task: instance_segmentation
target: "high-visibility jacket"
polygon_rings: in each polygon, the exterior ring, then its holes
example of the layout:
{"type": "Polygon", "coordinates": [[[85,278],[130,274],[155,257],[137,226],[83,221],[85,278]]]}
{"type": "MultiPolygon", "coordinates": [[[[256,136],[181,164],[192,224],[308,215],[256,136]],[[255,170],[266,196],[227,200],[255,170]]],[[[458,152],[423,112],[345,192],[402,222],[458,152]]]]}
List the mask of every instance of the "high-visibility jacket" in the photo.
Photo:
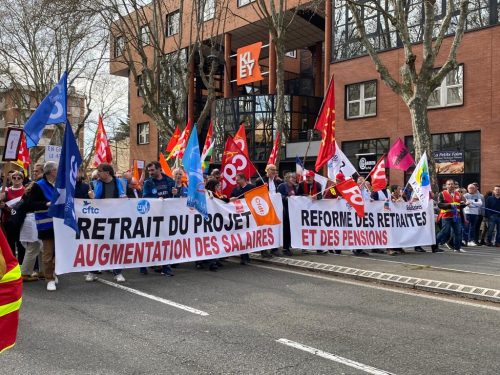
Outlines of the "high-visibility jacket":
{"type": "Polygon", "coordinates": [[[22,301],[22,283],[20,267],[9,246],[3,231],[0,230],[0,254],[5,259],[6,267],[6,273],[0,278],[0,353],[14,346],[16,340],[19,318],[19,311],[22,301]]]}
{"type": "Polygon", "coordinates": [[[454,192],[452,196],[446,189],[442,193],[445,202],[451,204],[453,204],[456,208],[456,213],[451,209],[441,209],[440,213],[440,217],[443,218],[453,218],[455,214],[459,216],[460,212],[461,196],[459,192],[454,192]]]}

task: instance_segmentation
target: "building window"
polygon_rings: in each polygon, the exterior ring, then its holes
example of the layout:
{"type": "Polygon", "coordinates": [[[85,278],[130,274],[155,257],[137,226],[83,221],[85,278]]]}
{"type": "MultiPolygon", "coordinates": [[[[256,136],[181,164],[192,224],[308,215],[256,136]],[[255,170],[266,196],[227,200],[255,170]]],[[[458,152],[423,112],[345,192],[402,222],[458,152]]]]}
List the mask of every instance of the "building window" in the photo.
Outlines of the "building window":
{"type": "Polygon", "coordinates": [[[143,25],[145,26],[140,27],[139,34],[140,32],[140,41],[143,46],[151,44],[150,43],[150,30],[148,25],[143,25]]]}
{"type": "Polygon", "coordinates": [[[293,51],[286,52],[285,55],[286,56],[292,58],[297,58],[297,50],[291,50],[293,51]]]}
{"type": "Polygon", "coordinates": [[[171,13],[166,16],[166,36],[168,37],[179,33],[180,19],[180,14],[179,10],[176,11],[171,13]]]}
{"type": "Polygon", "coordinates": [[[349,119],[374,116],[376,115],[376,81],[369,81],[369,82],[347,85],[346,88],[346,118],[349,119]]]}
{"type": "MultiPolygon", "coordinates": [[[[389,150],[389,138],[380,138],[378,139],[373,139],[342,142],[341,148],[345,155],[356,168],[359,174],[364,175],[368,174],[379,159],[384,154],[389,150]]],[[[390,171],[386,170],[388,174],[390,171]]]]}
{"type": "Polygon", "coordinates": [[[139,123],[137,126],[137,141],[139,145],[148,144],[149,144],[150,140],[150,132],[149,123],[139,123]]]}
{"type": "Polygon", "coordinates": [[[123,36],[116,36],[114,40],[114,57],[118,57],[122,55],[124,50],[125,44],[125,40],[123,36]]]}
{"type": "Polygon", "coordinates": [[[204,22],[214,18],[215,14],[215,0],[200,0],[200,17],[199,17],[201,22],[204,22]]]}
{"type": "Polygon", "coordinates": [[[143,89],[143,79],[142,75],[138,75],[137,78],[137,95],[138,97],[142,97],[143,95],[142,91],[143,89]]]}
{"type": "Polygon", "coordinates": [[[461,65],[456,69],[448,73],[448,74],[437,89],[433,92],[429,98],[428,104],[428,108],[437,108],[462,105],[463,103],[463,65],[461,65]]]}
{"type": "Polygon", "coordinates": [[[237,6],[240,7],[247,5],[255,1],[256,0],[238,0],[237,2],[237,6]]]}

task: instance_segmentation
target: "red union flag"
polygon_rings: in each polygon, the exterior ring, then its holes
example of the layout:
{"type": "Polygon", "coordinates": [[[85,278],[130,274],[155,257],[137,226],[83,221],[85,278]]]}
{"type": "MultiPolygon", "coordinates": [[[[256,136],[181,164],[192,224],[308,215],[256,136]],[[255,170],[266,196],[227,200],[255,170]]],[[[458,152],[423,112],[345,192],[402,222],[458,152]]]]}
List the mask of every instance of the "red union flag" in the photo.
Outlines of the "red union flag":
{"type": "Polygon", "coordinates": [[[176,158],[182,159],[189,137],[192,125],[192,121],[193,120],[189,119],[185,128],[178,139],[176,144],[171,151],[167,158],[167,160],[169,160],[173,157],[178,157],[176,158]]]}
{"type": "Polygon", "coordinates": [[[238,130],[233,139],[236,144],[248,159],[249,157],[247,140],[244,123],[242,122],[238,130]]]}
{"type": "Polygon", "coordinates": [[[317,171],[335,155],[335,107],[334,84],[334,80],[332,76],[330,84],[315,125],[315,129],[321,133],[322,137],[317,159],[315,165],[315,170],[317,171]]]}
{"type": "Polygon", "coordinates": [[[362,196],[360,188],[356,182],[351,178],[346,180],[335,185],[335,188],[354,209],[359,217],[364,217],[365,211],[365,207],[364,200],[362,196]]]}
{"type": "Polygon", "coordinates": [[[110,147],[104,127],[101,115],[99,115],[98,122],[98,127],[96,137],[95,146],[94,167],[96,167],[102,163],[111,163],[112,159],[112,156],[110,147]]]}
{"type": "Polygon", "coordinates": [[[169,153],[170,153],[177,144],[178,141],[181,135],[179,125],[177,125],[175,130],[173,134],[166,147],[166,152],[169,153]]]}
{"type": "Polygon", "coordinates": [[[210,121],[209,128],[206,136],[204,145],[203,150],[201,154],[202,155],[206,154],[206,153],[210,147],[213,139],[213,125],[212,121],[210,121]]]}
{"type": "Polygon", "coordinates": [[[223,193],[228,196],[229,196],[237,184],[235,179],[237,174],[244,173],[248,180],[256,171],[255,167],[248,158],[236,144],[231,136],[228,136],[226,142],[221,164],[222,186],[223,193]]]}
{"type": "Polygon", "coordinates": [[[382,156],[366,178],[371,177],[371,181],[372,189],[375,192],[385,189],[387,185],[387,180],[385,170],[385,155],[382,156]]]}
{"type": "Polygon", "coordinates": [[[281,133],[277,132],[275,142],[267,163],[267,165],[276,163],[277,155],[279,150],[280,140],[280,134],[281,133]]]}
{"type": "Polygon", "coordinates": [[[24,133],[24,132],[21,133],[21,137],[20,144],[18,154],[18,164],[22,166],[25,171],[27,171],[31,161],[29,151],[26,144],[26,139],[24,133]]]}

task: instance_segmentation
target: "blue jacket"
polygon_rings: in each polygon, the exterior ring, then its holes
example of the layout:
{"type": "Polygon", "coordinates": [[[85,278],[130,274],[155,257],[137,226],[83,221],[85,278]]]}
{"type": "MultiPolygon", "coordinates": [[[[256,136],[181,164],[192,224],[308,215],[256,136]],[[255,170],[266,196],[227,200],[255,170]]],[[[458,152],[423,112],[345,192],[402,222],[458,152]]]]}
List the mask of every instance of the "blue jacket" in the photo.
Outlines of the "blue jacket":
{"type": "MultiPolygon", "coordinates": [[[[48,215],[48,207],[46,210],[36,211],[35,214],[35,219],[38,232],[39,231],[45,231],[53,229],[53,221],[52,217],[48,215]]],[[[37,181],[36,184],[40,187],[47,202],[51,201],[55,192],[55,187],[48,182],[45,178],[44,178],[37,181]]]]}
{"type": "Polygon", "coordinates": [[[162,173],[162,179],[154,181],[153,178],[149,178],[144,182],[143,191],[143,198],[172,198],[172,188],[176,185],[173,179],[169,177],[162,173]]]}
{"type": "MultiPolygon", "coordinates": [[[[103,198],[104,190],[104,185],[102,181],[100,180],[94,180],[93,183],[94,195],[94,199],[101,199],[103,198]]],[[[126,196],[126,195],[124,187],[122,182],[121,179],[115,178],[114,179],[118,193],[118,197],[115,198],[127,197],[126,196]]]]}

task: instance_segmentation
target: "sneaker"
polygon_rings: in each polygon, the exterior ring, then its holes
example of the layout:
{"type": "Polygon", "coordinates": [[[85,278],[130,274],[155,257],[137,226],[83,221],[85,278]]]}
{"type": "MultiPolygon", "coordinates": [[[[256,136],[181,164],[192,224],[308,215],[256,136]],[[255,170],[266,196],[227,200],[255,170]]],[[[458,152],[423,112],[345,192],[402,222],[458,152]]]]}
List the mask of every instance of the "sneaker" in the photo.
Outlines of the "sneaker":
{"type": "Polygon", "coordinates": [[[415,252],[425,252],[427,251],[420,246],[416,246],[414,249],[415,252]]]}
{"type": "Polygon", "coordinates": [[[447,243],[443,244],[445,245],[447,249],[451,250],[451,246],[447,243]]]}
{"type": "Polygon", "coordinates": [[[362,249],[359,253],[359,255],[364,256],[369,256],[369,253],[363,250],[362,249]]]}
{"type": "Polygon", "coordinates": [[[56,284],[54,280],[50,280],[49,282],[48,280],[47,287],[47,291],[56,291],[56,288],[57,290],[56,284]]]}
{"type": "Polygon", "coordinates": [[[466,253],[466,251],[462,249],[455,249],[454,252],[461,253],[466,253]]]}
{"type": "Polygon", "coordinates": [[[116,281],[117,282],[122,283],[120,282],[125,282],[126,280],[122,274],[121,273],[116,275],[115,274],[114,278],[116,281]]]}
{"type": "Polygon", "coordinates": [[[472,241],[468,241],[470,242],[467,242],[467,246],[472,247],[476,246],[478,245],[474,242],[472,241]]]}
{"type": "Polygon", "coordinates": [[[88,273],[85,277],[85,281],[87,282],[91,282],[96,281],[98,277],[97,276],[97,275],[92,273],[88,273]]]}
{"type": "Polygon", "coordinates": [[[59,282],[57,275],[54,274],[54,280],[57,285],[59,282]]]}
{"type": "Polygon", "coordinates": [[[443,250],[436,245],[432,245],[431,247],[432,251],[432,253],[441,253],[445,251],[443,250]]]}
{"type": "Polygon", "coordinates": [[[321,255],[328,254],[328,250],[318,250],[315,252],[319,255],[321,255]]]}

